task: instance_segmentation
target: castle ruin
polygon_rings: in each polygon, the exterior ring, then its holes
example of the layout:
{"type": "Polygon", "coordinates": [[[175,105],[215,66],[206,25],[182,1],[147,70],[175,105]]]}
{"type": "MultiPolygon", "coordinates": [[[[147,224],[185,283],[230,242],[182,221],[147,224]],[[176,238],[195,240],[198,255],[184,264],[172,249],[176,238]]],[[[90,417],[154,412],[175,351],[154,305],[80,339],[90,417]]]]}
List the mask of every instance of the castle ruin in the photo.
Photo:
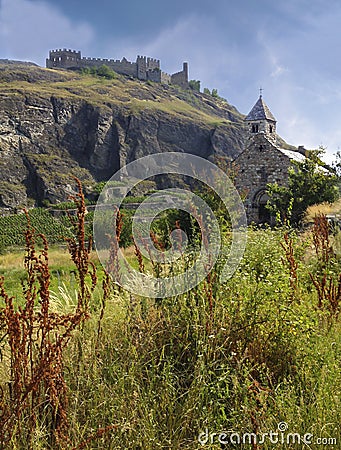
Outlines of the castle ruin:
{"type": "Polygon", "coordinates": [[[124,57],[120,60],[83,57],[81,57],[81,51],[77,51],[68,49],[58,49],[49,51],[49,58],[46,59],[46,67],[51,69],[55,68],[70,69],[79,69],[93,67],[99,67],[105,65],[120,74],[130,76],[145,81],[149,80],[154,82],[177,85],[183,88],[188,88],[188,63],[184,62],[182,71],[172,74],[168,74],[160,70],[160,60],[144,56],[137,56],[136,62],[130,62],[124,57]]]}

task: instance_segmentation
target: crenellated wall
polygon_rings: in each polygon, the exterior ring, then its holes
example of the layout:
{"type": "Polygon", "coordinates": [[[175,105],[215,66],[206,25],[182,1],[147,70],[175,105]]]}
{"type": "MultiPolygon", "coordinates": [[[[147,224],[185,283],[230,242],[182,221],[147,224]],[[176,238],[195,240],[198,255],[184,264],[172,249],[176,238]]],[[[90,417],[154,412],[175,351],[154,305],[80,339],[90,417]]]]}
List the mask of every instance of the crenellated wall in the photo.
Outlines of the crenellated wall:
{"type": "Polygon", "coordinates": [[[108,66],[117,73],[133,77],[142,80],[168,84],[175,84],[188,89],[188,63],[183,63],[183,70],[172,75],[162,72],[160,68],[160,60],[144,56],[137,56],[136,62],[130,62],[124,57],[120,60],[96,58],[82,57],[80,51],[65,49],[58,49],[49,51],[49,58],[46,59],[46,68],[58,68],[71,69],[93,67],[98,67],[104,65],[108,66]]]}
{"type": "Polygon", "coordinates": [[[49,68],[59,67],[70,68],[75,66],[77,67],[81,58],[81,52],[69,49],[59,49],[55,50],[51,50],[49,53],[49,57],[46,61],[46,67],[49,68]]]}
{"type": "Polygon", "coordinates": [[[177,73],[171,75],[171,84],[175,84],[180,86],[181,87],[185,88],[188,87],[188,63],[184,62],[183,65],[183,70],[177,73]]]}
{"type": "Polygon", "coordinates": [[[163,72],[161,72],[161,83],[167,84],[171,84],[171,75],[167,73],[163,72]]]}

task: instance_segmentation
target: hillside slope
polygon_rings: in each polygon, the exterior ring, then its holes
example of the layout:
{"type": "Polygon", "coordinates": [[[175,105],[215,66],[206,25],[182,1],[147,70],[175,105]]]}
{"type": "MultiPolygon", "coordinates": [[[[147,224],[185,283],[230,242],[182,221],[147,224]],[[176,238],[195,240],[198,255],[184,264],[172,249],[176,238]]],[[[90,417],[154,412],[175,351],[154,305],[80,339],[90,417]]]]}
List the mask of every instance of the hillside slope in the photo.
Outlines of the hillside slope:
{"type": "Polygon", "coordinates": [[[44,200],[51,202],[63,200],[71,193],[73,183],[69,175],[79,176],[87,188],[99,181],[106,180],[123,165],[142,156],[158,152],[175,151],[192,153],[209,159],[217,155],[232,159],[242,150],[244,139],[243,116],[227,102],[193,91],[120,77],[110,80],[69,72],[45,69],[36,66],[2,63],[0,70],[0,208],[16,208],[31,204],[41,205],[44,200]]]}

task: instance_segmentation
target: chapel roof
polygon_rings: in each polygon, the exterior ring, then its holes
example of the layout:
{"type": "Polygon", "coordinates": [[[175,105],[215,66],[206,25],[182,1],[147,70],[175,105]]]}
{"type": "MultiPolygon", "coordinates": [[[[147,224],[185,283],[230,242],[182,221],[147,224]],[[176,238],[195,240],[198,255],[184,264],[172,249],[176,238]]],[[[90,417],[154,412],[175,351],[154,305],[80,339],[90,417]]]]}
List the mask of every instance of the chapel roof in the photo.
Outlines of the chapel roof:
{"type": "Polygon", "coordinates": [[[264,119],[276,122],[276,120],[272,114],[270,110],[263,100],[261,94],[258,100],[252,109],[246,117],[245,120],[247,121],[260,120],[264,120],[264,119]]]}

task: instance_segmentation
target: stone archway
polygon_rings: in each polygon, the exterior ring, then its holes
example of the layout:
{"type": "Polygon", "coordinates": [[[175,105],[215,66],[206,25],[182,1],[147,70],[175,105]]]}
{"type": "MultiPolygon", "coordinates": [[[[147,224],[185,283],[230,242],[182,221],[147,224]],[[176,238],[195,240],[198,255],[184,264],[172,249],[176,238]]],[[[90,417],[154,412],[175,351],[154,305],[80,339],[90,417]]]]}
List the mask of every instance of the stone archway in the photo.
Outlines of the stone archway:
{"type": "Polygon", "coordinates": [[[262,223],[266,223],[271,224],[272,221],[270,212],[266,207],[267,202],[269,199],[269,197],[267,193],[265,188],[260,190],[255,194],[253,198],[252,205],[254,211],[257,218],[257,223],[261,224],[262,223]]]}

